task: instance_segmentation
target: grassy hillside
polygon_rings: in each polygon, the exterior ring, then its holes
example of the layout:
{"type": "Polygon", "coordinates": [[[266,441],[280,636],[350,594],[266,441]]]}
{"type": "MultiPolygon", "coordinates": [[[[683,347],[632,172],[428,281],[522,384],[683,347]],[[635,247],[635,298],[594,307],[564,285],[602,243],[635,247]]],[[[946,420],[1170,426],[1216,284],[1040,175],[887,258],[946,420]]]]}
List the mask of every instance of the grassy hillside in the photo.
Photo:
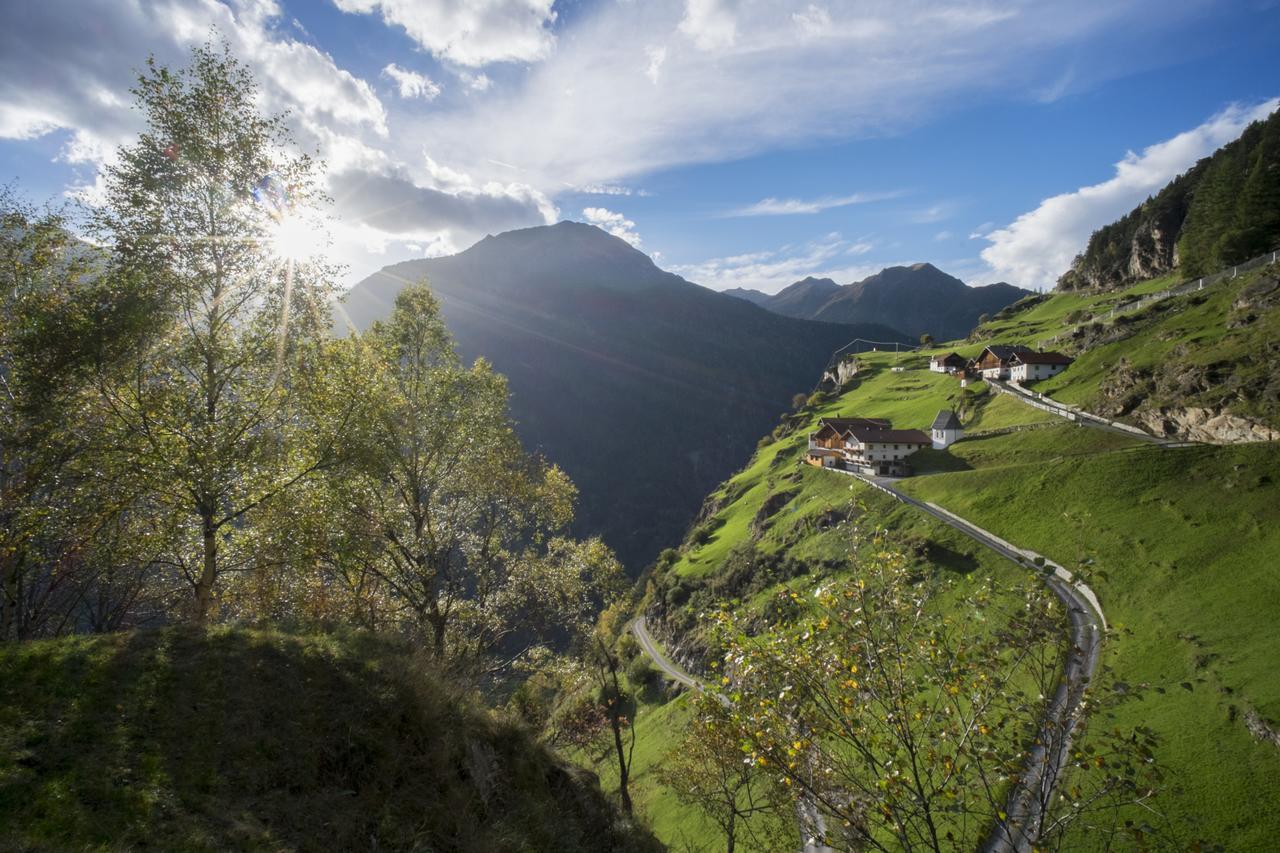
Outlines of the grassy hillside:
{"type": "Polygon", "coordinates": [[[917,477],[902,486],[913,495],[942,505],[1083,575],[1099,596],[1114,631],[1104,647],[1104,662],[1123,683],[1151,686],[1144,700],[1119,712],[1119,723],[1150,726],[1162,740],[1157,756],[1181,794],[1171,806],[1194,823],[1197,833],[1235,850],[1262,850],[1280,833],[1280,814],[1258,805],[1280,801],[1280,748],[1254,738],[1244,724],[1250,712],[1270,720],[1280,719],[1280,680],[1272,663],[1280,653],[1280,636],[1273,630],[1280,593],[1280,507],[1275,500],[1275,483],[1280,480],[1280,446],[1269,443],[1229,447],[1137,448],[1124,452],[917,477]]]}
{"type": "MultiPolygon", "coordinates": [[[[780,583],[802,592],[822,577],[842,573],[850,543],[840,519],[883,528],[934,572],[983,573],[1017,582],[1022,571],[947,528],[848,477],[802,465],[807,433],[821,416],[887,416],[899,427],[926,428],[940,407],[962,411],[967,437],[946,451],[923,451],[912,458],[919,473],[902,487],[1083,574],[1098,593],[1113,630],[1102,651],[1107,676],[1141,694],[1100,722],[1107,726],[1149,726],[1158,738],[1157,761],[1168,775],[1157,803],[1186,837],[1202,837],[1233,850],[1264,849],[1280,831],[1280,813],[1260,806],[1280,799],[1280,749],[1257,734],[1280,717],[1280,681],[1271,665],[1280,644],[1273,629],[1275,602],[1280,599],[1280,513],[1273,496],[1280,473],[1280,445],[1269,443],[1165,449],[1130,437],[1076,426],[976,384],[968,388],[926,369],[928,354],[869,353],[859,356],[862,371],[837,395],[816,398],[764,440],[746,467],[711,494],[683,546],[658,566],[647,605],[663,617],[673,651],[695,661],[701,653],[699,610],[721,601],[746,614],[765,607],[780,583]]],[[[1278,342],[1269,306],[1242,306],[1276,271],[1262,269],[1211,291],[1157,302],[1128,319],[1070,333],[1090,318],[1168,287],[1169,280],[1143,282],[1126,291],[1103,294],[1063,293],[1027,300],[984,325],[970,340],[939,347],[972,356],[988,341],[1032,344],[1062,334],[1057,345],[1081,356],[1067,372],[1039,386],[1070,403],[1098,404],[1125,365],[1210,364],[1244,375],[1275,376],[1275,369],[1248,356],[1278,342]]],[[[1250,415],[1273,424],[1276,409],[1261,398],[1250,415]]],[[[654,739],[665,718],[655,715],[639,724],[654,739]]],[[[658,789],[645,795],[659,805],[667,794],[658,789]]]]}
{"type": "Polygon", "coordinates": [[[19,850],[544,850],[657,849],[646,832],[621,821],[592,778],[562,764],[517,727],[480,710],[424,672],[398,649],[367,638],[302,637],[241,630],[169,630],[0,646],[0,848],[19,850]]]}
{"type": "Polygon", "coordinates": [[[1058,293],[1023,304],[1022,310],[1009,310],[976,330],[973,337],[984,341],[1035,344],[1061,350],[1079,357],[1070,370],[1037,385],[1037,389],[1059,400],[1158,431],[1186,432],[1188,408],[1224,414],[1280,430],[1280,317],[1280,269],[1274,264],[1188,294],[1162,299],[1128,311],[1123,309],[1175,282],[1167,277],[1109,293],[1058,293]]]}
{"type": "MultiPolygon", "coordinates": [[[[708,498],[703,517],[679,552],[668,552],[655,572],[645,605],[660,615],[649,626],[678,638],[680,656],[696,659],[706,652],[699,613],[726,601],[743,615],[765,613],[784,586],[803,595],[823,580],[852,572],[851,551],[870,546],[868,537],[851,536],[851,523],[867,534],[881,528],[889,530],[895,544],[912,554],[922,571],[960,578],[971,576],[997,577],[1008,589],[1009,601],[1020,600],[1017,590],[1036,579],[948,527],[850,478],[801,464],[808,430],[820,417],[857,414],[890,417],[904,426],[927,428],[940,407],[965,404],[976,432],[989,431],[972,445],[980,450],[965,464],[981,466],[984,452],[1023,437],[1038,443],[1048,431],[1084,432],[1049,421],[1049,416],[991,392],[981,383],[961,393],[955,380],[927,372],[927,358],[871,353],[861,356],[862,371],[842,395],[819,401],[792,417],[781,438],[766,440],[747,466],[708,498]],[[1026,428],[1015,433],[989,432],[1013,427],[1026,428]],[[893,366],[914,366],[895,374],[893,366]]],[[[688,718],[687,697],[666,700],[651,694],[636,719],[638,736],[633,795],[639,809],[661,840],[674,846],[689,843],[715,849],[721,843],[713,826],[659,783],[655,769],[675,744],[688,718]]],[[[616,774],[607,755],[590,762],[606,789],[616,786],[616,774]]]]}

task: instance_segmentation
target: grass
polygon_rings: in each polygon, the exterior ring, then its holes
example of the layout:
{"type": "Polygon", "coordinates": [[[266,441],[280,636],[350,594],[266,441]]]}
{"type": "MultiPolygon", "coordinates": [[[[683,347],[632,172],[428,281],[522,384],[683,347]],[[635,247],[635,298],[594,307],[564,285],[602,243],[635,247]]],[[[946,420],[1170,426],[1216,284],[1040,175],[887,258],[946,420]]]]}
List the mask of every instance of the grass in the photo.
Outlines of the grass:
{"type": "Polygon", "coordinates": [[[1162,739],[1156,756],[1174,780],[1161,805],[1181,815],[1198,834],[1237,850],[1267,849],[1280,830],[1280,812],[1258,806],[1280,800],[1280,748],[1254,740],[1242,724],[1248,709],[1268,719],[1280,719],[1280,684],[1273,663],[1280,653],[1280,635],[1275,630],[1275,602],[1280,600],[1280,510],[1274,498],[1275,482],[1280,481],[1280,445],[1261,444],[1229,447],[1139,448],[1129,452],[923,476],[904,485],[913,495],[936,502],[1025,547],[1033,548],[1084,576],[1099,595],[1114,632],[1104,647],[1104,662],[1119,680],[1152,688],[1143,701],[1120,709],[1116,723],[1149,725],[1162,739]]]}
{"type": "Polygon", "coordinates": [[[243,630],[172,630],[26,643],[0,648],[0,849],[105,851],[147,849],[180,851],[386,849],[547,851],[656,848],[648,833],[623,821],[592,779],[554,758],[520,727],[481,710],[389,643],[365,637],[315,637],[243,630]]]}
{"type": "MultiPolygon", "coordinates": [[[[1113,631],[1103,648],[1103,667],[1111,679],[1144,688],[1100,721],[1105,727],[1148,725],[1160,737],[1156,755],[1168,781],[1156,805],[1173,817],[1185,836],[1206,838],[1234,850],[1270,849],[1280,832],[1280,812],[1265,805],[1280,800],[1280,748],[1254,739],[1242,723],[1246,714],[1280,720],[1280,681],[1274,667],[1280,644],[1273,622],[1280,589],[1280,507],[1273,495],[1280,473],[1280,445],[1164,449],[1120,434],[1082,428],[990,391],[981,381],[962,390],[954,379],[926,371],[929,355],[954,351],[972,357],[989,342],[1037,344],[1175,282],[1163,278],[1110,293],[1058,293],[983,325],[973,341],[953,342],[916,355],[860,354],[861,371],[843,393],[804,410],[756,452],[747,466],[713,494],[707,516],[671,570],[699,583],[718,576],[733,550],[745,544],[821,565],[849,555],[849,538],[823,522],[852,502],[860,504],[859,527],[886,527],[899,542],[927,541],[925,560],[938,570],[1016,577],[1017,569],[949,528],[849,478],[803,466],[806,435],[822,416],[888,417],[899,428],[926,428],[940,408],[960,410],[968,437],[945,451],[922,450],[911,458],[921,475],[902,482],[904,489],[964,516],[1021,546],[1034,549],[1085,577],[1100,597],[1113,631]],[[760,519],[766,500],[785,492],[790,496],[770,518],[760,519]]],[[[1068,370],[1036,388],[1068,403],[1096,409],[1120,362],[1137,371],[1213,369],[1229,377],[1217,387],[1180,397],[1154,384],[1147,388],[1151,405],[1232,405],[1232,410],[1277,425],[1280,411],[1264,394],[1249,395],[1274,377],[1274,341],[1280,340],[1280,311],[1264,311],[1251,322],[1228,329],[1240,291],[1269,270],[1261,270],[1203,292],[1161,301],[1126,315],[1117,327],[1126,337],[1085,350],[1068,370]]],[[[778,591],[776,586],[733,604],[741,614],[757,610],[778,591]]],[[[801,592],[816,581],[805,574],[783,584],[801,592]]],[[[1071,349],[1069,337],[1052,346],[1071,349]]]]}

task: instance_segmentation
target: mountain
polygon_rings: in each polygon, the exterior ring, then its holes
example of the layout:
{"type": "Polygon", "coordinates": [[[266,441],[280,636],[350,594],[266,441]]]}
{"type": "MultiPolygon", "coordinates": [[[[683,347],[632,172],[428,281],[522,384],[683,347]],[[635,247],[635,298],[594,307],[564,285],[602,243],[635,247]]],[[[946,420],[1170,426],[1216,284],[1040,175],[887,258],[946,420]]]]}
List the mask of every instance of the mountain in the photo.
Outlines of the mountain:
{"type": "Polygon", "coordinates": [[[806,319],[814,319],[822,309],[842,292],[842,287],[829,278],[820,278],[808,277],[787,287],[770,297],[767,304],[761,306],[781,314],[788,316],[806,319]]]}
{"type": "Polygon", "coordinates": [[[739,288],[728,292],[785,316],[836,323],[879,323],[899,330],[914,338],[926,333],[941,341],[965,337],[983,314],[993,314],[1027,295],[1031,292],[1003,282],[972,288],[928,263],[890,267],[859,282],[841,286],[829,279],[806,278],[771,296],[739,288]]]}
{"type": "Polygon", "coordinates": [[[393,641],[347,632],[320,637],[226,628],[168,629],[0,645],[0,850],[177,850],[190,851],[451,850],[656,851],[662,849],[648,832],[623,817],[590,775],[567,765],[521,725],[487,711],[393,641]]]}
{"type": "Polygon", "coordinates": [[[743,288],[733,288],[722,291],[724,294],[743,299],[754,304],[761,305],[770,299],[771,295],[753,289],[743,288]]]}
{"type": "Polygon", "coordinates": [[[1119,220],[1095,231],[1084,250],[1057,283],[1058,290],[1111,289],[1175,271],[1190,279],[1235,264],[1280,247],[1280,110],[1265,121],[1252,123],[1239,138],[1198,163],[1119,220]]]}
{"type": "Polygon", "coordinates": [[[735,298],[700,287],[662,269],[625,242],[589,225],[566,222],[487,237],[459,255],[391,265],[357,284],[343,306],[353,325],[360,330],[388,313],[396,294],[407,283],[426,278],[441,301],[443,315],[463,358],[486,357],[510,382],[512,412],[525,443],[565,469],[580,489],[578,532],[601,533],[633,572],[679,538],[706,492],[733,470],[789,406],[794,393],[810,391],[832,352],[857,336],[900,341],[903,335],[883,326],[816,323],[782,317],[735,298]]]}

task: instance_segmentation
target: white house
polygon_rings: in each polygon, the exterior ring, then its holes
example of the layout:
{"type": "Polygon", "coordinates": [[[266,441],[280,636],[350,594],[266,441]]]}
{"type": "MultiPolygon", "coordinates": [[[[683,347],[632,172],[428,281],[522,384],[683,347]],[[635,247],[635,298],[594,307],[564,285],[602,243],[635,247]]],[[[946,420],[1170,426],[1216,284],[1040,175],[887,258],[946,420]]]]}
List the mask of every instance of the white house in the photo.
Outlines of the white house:
{"type": "Polygon", "coordinates": [[[993,344],[986,347],[976,360],[976,368],[981,374],[984,379],[1010,379],[1013,356],[1033,352],[1029,348],[1018,345],[993,344]]]}
{"type": "Polygon", "coordinates": [[[1013,355],[1009,365],[1009,380],[1020,383],[1048,378],[1061,372],[1074,361],[1071,357],[1056,352],[1024,352],[1013,355]]]}
{"type": "Polygon", "coordinates": [[[963,437],[963,430],[959,420],[953,411],[945,410],[939,412],[931,427],[932,445],[933,449],[944,449],[956,441],[963,437]]]}
{"type": "Polygon", "coordinates": [[[851,466],[867,473],[899,476],[910,472],[910,467],[903,460],[917,451],[930,445],[929,436],[918,430],[871,429],[854,427],[844,433],[844,447],[846,459],[851,466]]]}
{"type": "Polygon", "coordinates": [[[931,358],[929,368],[932,372],[953,374],[963,370],[967,362],[963,357],[954,352],[951,352],[944,355],[938,355],[931,358]]]}

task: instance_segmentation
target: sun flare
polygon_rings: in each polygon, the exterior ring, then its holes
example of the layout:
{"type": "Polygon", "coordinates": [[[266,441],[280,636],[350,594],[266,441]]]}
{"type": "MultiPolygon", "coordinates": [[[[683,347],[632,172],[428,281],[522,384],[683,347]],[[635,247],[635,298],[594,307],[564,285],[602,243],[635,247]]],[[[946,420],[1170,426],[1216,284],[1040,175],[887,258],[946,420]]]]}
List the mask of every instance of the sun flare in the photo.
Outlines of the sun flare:
{"type": "Polygon", "coordinates": [[[272,224],[269,234],[270,244],[275,254],[284,259],[294,261],[302,261],[320,254],[324,247],[324,232],[313,223],[297,215],[289,215],[272,224]]]}

